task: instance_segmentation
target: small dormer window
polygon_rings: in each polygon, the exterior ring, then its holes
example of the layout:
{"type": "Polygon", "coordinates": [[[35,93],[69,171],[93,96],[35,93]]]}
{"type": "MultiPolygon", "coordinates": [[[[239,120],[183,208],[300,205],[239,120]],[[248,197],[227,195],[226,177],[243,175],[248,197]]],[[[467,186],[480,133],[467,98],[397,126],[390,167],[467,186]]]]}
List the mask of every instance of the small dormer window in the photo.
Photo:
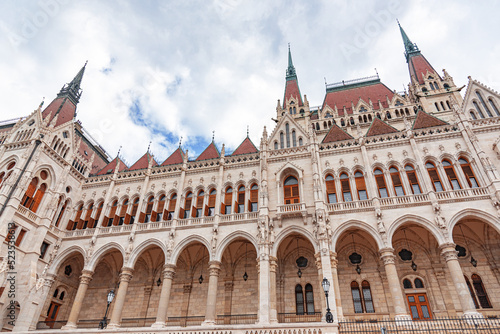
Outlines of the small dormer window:
{"type": "Polygon", "coordinates": [[[428,79],[431,80],[434,78],[431,76],[429,76],[428,79]]]}
{"type": "Polygon", "coordinates": [[[365,112],[368,110],[363,106],[361,106],[359,110],[359,112],[365,112]]]}
{"type": "Polygon", "coordinates": [[[28,126],[32,126],[35,122],[36,121],[32,120],[28,123],[28,126]]]}
{"type": "Polygon", "coordinates": [[[332,116],[328,111],[325,115],[325,118],[331,118],[332,116]]]}
{"type": "Polygon", "coordinates": [[[88,152],[85,150],[84,149],[84,153],[87,157],[88,156],[88,152]]]}
{"type": "Polygon", "coordinates": [[[68,133],[69,132],[65,131],[62,133],[63,137],[64,138],[68,138],[68,133]]]}
{"type": "Polygon", "coordinates": [[[401,106],[404,104],[399,100],[397,100],[395,104],[395,106],[401,106]]]}

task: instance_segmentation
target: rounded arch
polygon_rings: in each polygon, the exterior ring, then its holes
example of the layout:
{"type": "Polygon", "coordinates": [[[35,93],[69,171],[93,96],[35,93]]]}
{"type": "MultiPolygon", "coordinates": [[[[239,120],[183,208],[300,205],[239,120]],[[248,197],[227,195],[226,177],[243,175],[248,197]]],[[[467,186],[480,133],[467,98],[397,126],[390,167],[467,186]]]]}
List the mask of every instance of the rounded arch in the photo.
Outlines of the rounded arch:
{"type": "Polygon", "coordinates": [[[124,195],[118,200],[118,204],[122,204],[124,201],[125,200],[129,200],[130,203],[130,197],[128,195],[124,195]]]}
{"type": "Polygon", "coordinates": [[[19,161],[19,157],[16,155],[12,155],[10,156],[4,160],[4,161],[0,166],[0,170],[4,168],[6,169],[9,164],[13,162],[15,162],[15,165],[18,165],[19,161]]]}
{"type": "Polygon", "coordinates": [[[159,247],[162,251],[166,260],[166,255],[167,251],[164,243],[160,240],[156,238],[151,238],[144,241],[134,248],[133,252],[131,253],[128,261],[124,266],[132,268],[134,268],[137,260],[144,251],[153,246],[155,246],[159,247]]]}
{"type": "Polygon", "coordinates": [[[206,192],[207,191],[203,185],[199,185],[195,187],[193,191],[193,195],[194,193],[197,197],[199,192],[201,189],[205,194],[206,192]]]}
{"type": "Polygon", "coordinates": [[[259,248],[254,236],[251,234],[245,231],[236,231],[228,235],[222,240],[217,248],[215,255],[215,259],[213,260],[221,261],[224,252],[228,246],[230,244],[234,241],[239,238],[242,238],[252,243],[256,250],[257,254],[258,257],[259,255],[259,248]]]}
{"type": "Polygon", "coordinates": [[[287,177],[292,176],[296,177],[300,184],[300,180],[302,179],[303,174],[301,170],[290,164],[290,165],[286,167],[286,168],[279,172],[279,180],[280,184],[284,184],[283,183],[287,177]]]}
{"type": "Polygon", "coordinates": [[[369,234],[375,241],[379,249],[386,247],[376,228],[365,222],[358,220],[349,220],[337,228],[332,235],[332,239],[333,251],[336,251],[336,246],[339,240],[339,238],[343,233],[352,228],[359,229],[369,234]]]}
{"type": "Polygon", "coordinates": [[[446,243],[447,241],[443,235],[440,231],[436,226],[434,222],[429,221],[429,220],[417,215],[407,214],[400,217],[391,223],[387,230],[387,234],[388,244],[392,246],[394,234],[398,228],[405,224],[409,223],[413,223],[423,228],[429,232],[434,236],[436,240],[439,245],[446,243]]]}
{"type": "Polygon", "coordinates": [[[376,170],[374,169],[379,169],[383,172],[387,171],[387,169],[385,165],[383,163],[379,162],[374,162],[371,166],[372,171],[376,170]]]}
{"type": "Polygon", "coordinates": [[[351,174],[353,175],[357,172],[359,171],[360,172],[364,175],[362,176],[366,176],[366,171],[365,167],[359,164],[355,164],[351,169],[351,174]]]}
{"type": "Polygon", "coordinates": [[[233,182],[229,181],[226,181],[221,188],[221,191],[224,192],[225,192],[228,187],[230,187],[234,189],[235,188],[233,182]]]}
{"type": "Polygon", "coordinates": [[[247,185],[245,181],[243,180],[238,180],[234,185],[234,191],[238,191],[238,189],[242,186],[246,188],[247,188],[247,185]]]}
{"type": "MultiPolygon", "coordinates": [[[[184,249],[190,244],[194,242],[199,242],[206,247],[210,255],[210,249],[211,249],[209,241],[207,240],[202,236],[198,234],[192,234],[184,239],[176,245],[172,253],[170,260],[170,264],[176,264],[179,256],[184,249]]],[[[212,258],[209,260],[213,260],[212,258]]]]}
{"type": "Polygon", "coordinates": [[[154,199],[155,197],[154,191],[150,191],[148,192],[144,195],[144,200],[147,204],[148,199],[152,196],[154,199]]]}
{"type": "Polygon", "coordinates": [[[413,165],[411,166],[415,169],[416,169],[418,165],[417,166],[417,162],[414,159],[410,158],[405,158],[401,163],[402,167],[403,165],[403,169],[405,168],[407,164],[413,165]]]}
{"type": "Polygon", "coordinates": [[[288,236],[294,233],[299,234],[307,239],[312,245],[314,249],[315,253],[319,251],[318,245],[314,237],[311,232],[300,226],[290,226],[283,229],[277,236],[272,250],[271,251],[271,255],[275,257],[277,256],[277,252],[282,241],[288,236]]]}
{"type": "Polygon", "coordinates": [[[255,178],[253,178],[251,179],[247,182],[248,187],[250,187],[254,184],[260,185],[259,184],[261,183],[258,182],[260,181],[255,178]]]}
{"type": "Polygon", "coordinates": [[[339,175],[339,178],[342,173],[348,174],[346,175],[350,176],[352,175],[350,169],[344,166],[342,167],[340,167],[337,171],[337,175],[339,175]]]}
{"type": "Polygon", "coordinates": [[[56,275],[59,268],[61,264],[62,264],[69,258],[77,253],[81,255],[84,260],[85,258],[86,252],[81,246],[77,245],[71,245],[71,246],[63,250],[57,255],[52,264],[49,268],[48,270],[48,274],[52,274],[56,275]]]}
{"type": "Polygon", "coordinates": [[[455,164],[457,161],[456,157],[452,154],[445,152],[439,156],[441,163],[444,159],[451,160],[449,161],[453,164],[455,164]]]}
{"type": "Polygon", "coordinates": [[[57,174],[52,166],[48,164],[43,164],[39,166],[38,166],[36,170],[35,169],[31,175],[35,176],[39,174],[39,172],[43,170],[47,170],[49,174],[49,177],[44,182],[48,184],[48,188],[50,189],[53,185],[57,184],[57,178],[56,176],[57,174]]]}
{"type": "Polygon", "coordinates": [[[323,179],[329,174],[333,176],[335,179],[337,176],[337,175],[335,171],[330,167],[326,168],[322,173],[323,175],[323,179]]]}
{"type": "Polygon", "coordinates": [[[92,199],[89,200],[85,203],[83,208],[85,209],[89,209],[91,205],[95,204],[94,200],[92,199]]]}
{"type": "Polygon", "coordinates": [[[396,167],[399,171],[404,170],[404,166],[401,165],[401,163],[395,160],[389,160],[386,165],[386,169],[388,170],[392,167],[396,167]]]}
{"type": "Polygon", "coordinates": [[[89,270],[94,271],[97,264],[102,258],[105,255],[109,252],[113,250],[116,250],[120,252],[122,256],[123,261],[124,263],[125,256],[125,252],[122,246],[116,242],[109,242],[101,247],[97,250],[89,261],[85,265],[85,269],[89,270]]]}
{"type": "Polygon", "coordinates": [[[496,232],[500,234],[500,229],[497,225],[491,222],[497,222],[498,218],[491,214],[477,209],[471,208],[466,209],[462,210],[457,213],[449,220],[448,225],[448,237],[450,241],[453,241],[452,234],[453,234],[453,230],[456,224],[463,219],[470,218],[476,219],[492,227],[496,232]]]}

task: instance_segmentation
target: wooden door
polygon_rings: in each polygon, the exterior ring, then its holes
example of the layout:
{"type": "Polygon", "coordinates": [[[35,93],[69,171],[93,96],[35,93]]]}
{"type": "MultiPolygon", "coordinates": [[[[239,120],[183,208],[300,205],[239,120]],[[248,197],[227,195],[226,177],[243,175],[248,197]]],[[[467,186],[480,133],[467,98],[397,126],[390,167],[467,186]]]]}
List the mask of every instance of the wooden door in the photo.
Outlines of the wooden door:
{"type": "Polygon", "coordinates": [[[51,328],[53,328],[61,305],[57,303],[53,302],[51,302],[47,313],[47,317],[45,321],[47,326],[51,328]]]}
{"type": "Polygon", "coordinates": [[[432,319],[432,315],[426,294],[424,293],[418,293],[416,294],[407,294],[408,303],[413,320],[425,320],[432,319]]]}

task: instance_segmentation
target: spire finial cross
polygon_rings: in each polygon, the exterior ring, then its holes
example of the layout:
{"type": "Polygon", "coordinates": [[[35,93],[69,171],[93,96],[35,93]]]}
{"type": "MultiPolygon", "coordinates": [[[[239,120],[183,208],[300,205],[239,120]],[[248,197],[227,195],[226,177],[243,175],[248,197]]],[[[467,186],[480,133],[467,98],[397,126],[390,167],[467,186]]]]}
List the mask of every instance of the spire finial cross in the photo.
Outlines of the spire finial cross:
{"type": "Polygon", "coordinates": [[[121,149],[122,149],[122,146],[120,146],[117,154],[117,157],[119,157],[121,149]]]}
{"type": "Polygon", "coordinates": [[[249,125],[247,125],[247,137],[249,137],[249,125]]]}
{"type": "Polygon", "coordinates": [[[149,154],[150,148],[152,141],[150,141],[148,145],[147,153],[148,152],[149,154]]]}
{"type": "Polygon", "coordinates": [[[181,147],[182,143],[182,141],[183,137],[181,135],[179,142],[179,149],[181,147]]]}
{"type": "Polygon", "coordinates": [[[213,129],[212,134],[212,142],[214,142],[215,132],[213,129]]]}

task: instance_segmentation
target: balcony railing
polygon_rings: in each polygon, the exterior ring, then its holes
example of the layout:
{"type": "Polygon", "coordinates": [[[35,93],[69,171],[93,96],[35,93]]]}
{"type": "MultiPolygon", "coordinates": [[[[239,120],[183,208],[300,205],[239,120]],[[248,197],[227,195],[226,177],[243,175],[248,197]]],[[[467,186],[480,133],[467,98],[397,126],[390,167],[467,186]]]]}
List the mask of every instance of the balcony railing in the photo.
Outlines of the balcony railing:
{"type": "Polygon", "coordinates": [[[293,323],[314,322],[321,322],[321,318],[322,314],[321,312],[313,312],[315,313],[310,312],[312,313],[308,313],[297,315],[299,314],[293,313],[278,313],[278,322],[281,323],[293,323]]]}
{"type": "Polygon", "coordinates": [[[467,198],[482,199],[477,197],[485,196],[488,197],[488,188],[486,187],[481,187],[479,188],[463,189],[447,191],[440,192],[436,192],[436,196],[438,200],[449,200],[459,198],[467,198]]]}
{"type": "Polygon", "coordinates": [[[230,314],[232,315],[218,315],[216,321],[217,325],[232,324],[253,324],[257,322],[257,314],[238,314],[234,315],[230,314]]]}
{"type": "Polygon", "coordinates": [[[20,204],[18,207],[17,212],[32,222],[35,222],[38,217],[37,215],[27,208],[23,206],[20,204]]]}

